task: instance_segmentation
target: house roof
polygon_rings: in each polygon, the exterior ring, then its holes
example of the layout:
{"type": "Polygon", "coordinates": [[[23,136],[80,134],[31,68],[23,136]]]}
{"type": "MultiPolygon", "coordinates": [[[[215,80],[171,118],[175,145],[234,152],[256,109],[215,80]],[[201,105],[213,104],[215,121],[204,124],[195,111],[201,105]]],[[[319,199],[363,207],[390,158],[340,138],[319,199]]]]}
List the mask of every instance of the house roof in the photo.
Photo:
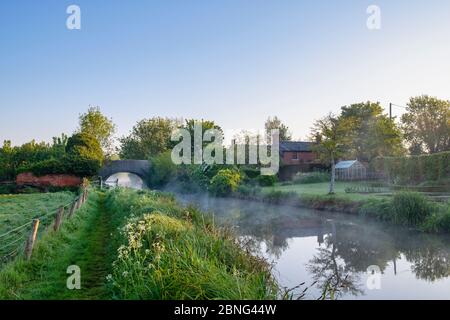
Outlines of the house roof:
{"type": "Polygon", "coordinates": [[[356,160],[347,160],[345,161],[341,161],[336,164],[335,168],[338,169],[344,169],[349,168],[354,165],[354,164],[360,162],[356,160]]]}
{"type": "Polygon", "coordinates": [[[311,142],[293,141],[281,141],[280,144],[280,152],[311,152],[312,150],[311,148],[312,144],[311,142]]]}

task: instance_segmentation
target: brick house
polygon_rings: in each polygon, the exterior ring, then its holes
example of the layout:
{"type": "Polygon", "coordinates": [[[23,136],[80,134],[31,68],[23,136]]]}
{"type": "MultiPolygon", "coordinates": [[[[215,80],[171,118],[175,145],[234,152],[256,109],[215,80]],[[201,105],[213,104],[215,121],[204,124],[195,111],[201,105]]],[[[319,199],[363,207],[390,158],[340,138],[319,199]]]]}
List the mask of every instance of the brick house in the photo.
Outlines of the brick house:
{"type": "Polygon", "coordinates": [[[296,165],[308,163],[313,163],[317,159],[316,155],[312,152],[312,142],[292,141],[280,141],[280,155],[281,163],[286,166],[296,165]]]}
{"type": "Polygon", "coordinates": [[[280,141],[280,166],[279,177],[281,181],[290,180],[296,173],[301,172],[307,172],[312,171],[315,169],[325,169],[326,167],[318,161],[317,156],[312,150],[313,142],[293,141],[280,141]]]}

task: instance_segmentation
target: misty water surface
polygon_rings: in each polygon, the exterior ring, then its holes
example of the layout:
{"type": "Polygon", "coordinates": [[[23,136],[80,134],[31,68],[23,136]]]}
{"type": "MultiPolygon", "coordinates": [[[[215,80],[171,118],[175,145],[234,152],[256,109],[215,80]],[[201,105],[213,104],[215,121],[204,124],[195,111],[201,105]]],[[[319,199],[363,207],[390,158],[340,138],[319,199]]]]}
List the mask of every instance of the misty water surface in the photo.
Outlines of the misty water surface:
{"type": "Polygon", "coordinates": [[[306,298],[315,299],[320,297],[326,281],[339,281],[343,286],[337,294],[337,299],[450,299],[450,237],[423,234],[415,231],[379,223],[371,220],[344,214],[321,212],[287,206],[276,206],[250,201],[188,196],[177,196],[183,203],[194,203],[203,209],[214,213],[217,222],[234,226],[240,236],[251,240],[256,253],[268,259],[274,266],[274,274],[281,285],[291,288],[305,282],[305,287],[317,283],[307,290],[306,298]],[[377,265],[381,271],[381,290],[369,290],[366,284],[368,277],[367,267],[377,265]]]}

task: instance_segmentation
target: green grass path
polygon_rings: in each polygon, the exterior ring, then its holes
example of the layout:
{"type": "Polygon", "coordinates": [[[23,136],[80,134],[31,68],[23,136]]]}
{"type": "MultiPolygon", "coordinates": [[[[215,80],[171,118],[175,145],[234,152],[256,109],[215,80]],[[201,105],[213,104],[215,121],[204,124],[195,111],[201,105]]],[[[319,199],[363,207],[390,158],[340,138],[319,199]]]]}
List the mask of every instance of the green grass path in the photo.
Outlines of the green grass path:
{"type": "Polygon", "coordinates": [[[104,207],[104,195],[100,195],[98,203],[98,215],[94,215],[93,222],[87,226],[86,233],[88,244],[77,247],[72,254],[71,260],[81,268],[81,290],[73,290],[72,298],[81,299],[108,299],[108,294],[105,289],[106,277],[109,271],[107,267],[111,264],[108,259],[108,254],[109,236],[111,232],[107,213],[104,207]]]}
{"type": "Polygon", "coordinates": [[[106,286],[106,277],[111,266],[109,240],[111,229],[110,220],[104,206],[104,194],[91,193],[89,200],[72,219],[65,221],[60,232],[56,233],[49,232],[44,238],[39,241],[30,263],[20,260],[12,264],[0,273],[0,299],[91,299],[110,299],[106,286]],[[66,269],[71,265],[76,265],[80,267],[81,273],[81,290],[69,290],[66,285],[67,279],[70,275],[66,269]]]}

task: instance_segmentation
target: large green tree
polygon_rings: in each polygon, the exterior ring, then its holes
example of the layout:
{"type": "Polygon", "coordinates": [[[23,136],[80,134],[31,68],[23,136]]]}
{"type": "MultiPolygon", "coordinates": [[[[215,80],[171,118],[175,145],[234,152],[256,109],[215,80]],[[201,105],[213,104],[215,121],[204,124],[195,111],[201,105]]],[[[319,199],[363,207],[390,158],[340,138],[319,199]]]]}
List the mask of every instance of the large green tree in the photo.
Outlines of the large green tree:
{"type": "Polygon", "coordinates": [[[450,150],[450,101],[441,100],[434,97],[425,95],[411,98],[407,106],[407,111],[401,118],[402,126],[407,140],[409,144],[411,153],[416,154],[423,152],[434,153],[450,150]]]}
{"type": "Polygon", "coordinates": [[[319,157],[322,161],[330,163],[331,167],[331,177],[329,189],[329,194],[334,194],[335,180],[335,165],[337,159],[348,151],[351,139],[351,135],[354,125],[351,119],[342,119],[330,113],[330,114],[323,118],[316,121],[313,126],[311,135],[311,139],[314,143],[313,147],[313,151],[317,153],[319,157]]]}
{"type": "Polygon", "coordinates": [[[180,120],[167,118],[155,117],[155,118],[140,120],[134,127],[129,135],[119,139],[121,145],[120,148],[120,157],[123,159],[148,159],[172,148],[174,144],[171,140],[171,135],[174,129],[175,129],[181,125],[180,120]]]}
{"type": "Polygon", "coordinates": [[[89,107],[88,111],[84,113],[79,116],[79,127],[78,132],[85,133],[95,137],[100,144],[104,152],[108,157],[112,155],[113,151],[113,137],[116,131],[116,127],[112,120],[103,115],[99,107],[89,107]]]}
{"type": "MultiPolygon", "coordinates": [[[[215,129],[218,130],[223,133],[221,127],[217,125],[214,121],[205,120],[201,119],[202,120],[192,119],[187,119],[184,124],[180,127],[189,131],[191,137],[191,141],[192,151],[193,153],[194,148],[194,144],[195,126],[201,127],[201,137],[203,138],[206,131],[211,129],[215,129]]],[[[204,147],[210,143],[210,141],[202,141],[202,147],[204,147]]]]}
{"type": "Polygon", "coordinates": [[[389,119],[388,115],[383,113],[383,109],[379,103],[365,102],[342,107],[341,112],[338,119],[345,124],[351,124],[351,128],[347,128],[351,137],[348,142],[348,151],[345,157],[366,161],[370,161],[376,157],[385,156],[394,156],[399,155],[403,152],[402,139],[402,134],[400,128],[395,124],[394,120],[389,119]]]}

